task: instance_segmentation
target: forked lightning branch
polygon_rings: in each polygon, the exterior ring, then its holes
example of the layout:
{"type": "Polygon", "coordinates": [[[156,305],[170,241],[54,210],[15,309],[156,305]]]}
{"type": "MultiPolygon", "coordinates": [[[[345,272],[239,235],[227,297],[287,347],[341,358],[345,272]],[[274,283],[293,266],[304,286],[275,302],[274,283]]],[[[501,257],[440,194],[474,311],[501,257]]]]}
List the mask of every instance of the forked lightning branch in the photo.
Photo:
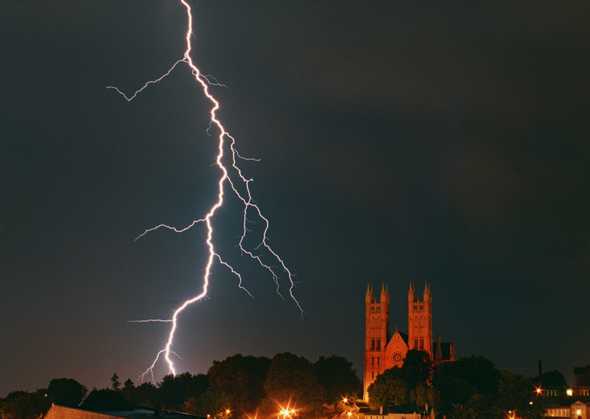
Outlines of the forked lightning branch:
{"type": "Polygon", "coordinates": [[[179,357],[173,350],[175,336],[178,329],[180,316],[191,305],[205,298],[208,293],[212,267],[217,263],[229,270],[237,279],[239,288],[251,296],[250,292],[244,287],[242,275],[228,262],[224,259],[215,239],[214,221],[218,211],[224,204],[228,192],[242,203],[242,232],[238,243],[240,250],[264,269],[268,271],[274,281],[277,293],[281,296],[280,274],[288,278],[288,294],[302,314],[302,307],[294,293],[295,284],[292,271],[288,268],[283,258],[271,247],[268,236],[270,225],[269,219],[264,215],[259,205],[254,202],[251,186],[253,179],[246,176],[239,165],[239,160],[257,160],[244,157],[238,152],[236,140],[228,131],[221,121],[218,115],[221,105],[217,98],[211,93],[211,87],[221,85],[202,73],[192,58],[193,19],[191,6],[187,0],[178,0],[178,4],[186,11],[187,27],[185,38],[185,49],[183,57],[175,62],[166,72],[156,79],[148,81],[130,95],[115,86],[106,86],[119,94],[128,102],[132,102],[147,88],[162,81],[181,65],[187,66],[209,104],[210,128],[217,130],[217,152],[214,164],[218,170],[217,189],[216,197],[206,212],[182,228],[166,224],[160,224],[146,230],[138,236],[137,240],[156,230],[164,229],[177,233],[181,233],[198,226],[204,227],[206,234],[205,242],[207,250],[206,261],[201,279],[201,288],[199,292],[179,304],[174,310],[170,318],[137,320],[132,321],[138,323],[170,323],[170,328],[164,345],[156,354],[151,364],[142,375],[142,379],[149,374],[154,379],[154,369],[162,357],[166,363],[169,371],[174,376],[176,372],[173,356],[179,357]],[[251,249],[246,246],[248,216],[262,223],[261,242],[251,249]]]}

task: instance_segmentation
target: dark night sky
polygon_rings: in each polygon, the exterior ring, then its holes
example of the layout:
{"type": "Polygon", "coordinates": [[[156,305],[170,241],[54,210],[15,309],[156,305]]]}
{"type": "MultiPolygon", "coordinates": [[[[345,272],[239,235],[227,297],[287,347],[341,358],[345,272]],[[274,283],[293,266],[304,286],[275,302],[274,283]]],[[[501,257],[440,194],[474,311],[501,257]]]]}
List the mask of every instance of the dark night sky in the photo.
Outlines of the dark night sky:
{"type": "MultiPolygon", "coordinates": [[[[216,90],[225,105],[221,116],[240,141],[242,153],[262,157],[261,164],[244,163],[244,168],[255,178],[254,191],[273,222],[271,240],[297,274],[297,291],[307,314],[302,321],[294,305],[275,296],[271,278],[236,251],[240,222],[235,201],[221,212],[216,226],[226,257],[239,267],[256,299],[250,299],[236,288],[233,276],[216,268],[210,298],[185,314],[176,347],[181,371],[204,372],[212,361],[237,352],[268,355],[287,350],[315,359],[321,354],[342,353],[361,367],[363,295],[367,282],[385,281],[392,291],[392,324],[405,329],[405,291],[409,280],[433,283],[435,333],[456,341],[460,355],[484,354],[501,366],[533,374],[537,359],[568,374],[574,364],[589,363],[590,330],[587,326],[590,265],[589,128],[590,23],[588,1],[446,2],[338,1],[194,1],[197,32],[195,59],[205,71],[228,83],[229,89],[216,90]]],[[[39,2],[22,0],[3,4],[0,143],[0,282],[1,303],[0,396],[13,389],[43,387],[51,377],[72,376],[89,386],[105,385],[113,372],[134,378],[149,362],[165,338],[166,326],[130,326],[126,320],[168,315],[175,304],[198,289],[203,260],[202,229],[181,236],[160,232],[134,244],[131,239],[145,228],[162,222],[181,225],[204,211],[214,196],[213,138],[206,136],[206,105],[184,68],[130,105],[103,87],[112,83],[129,90],[163,71],[183,53],[184,11],[172,0],[120,0],[39,2]]]]}

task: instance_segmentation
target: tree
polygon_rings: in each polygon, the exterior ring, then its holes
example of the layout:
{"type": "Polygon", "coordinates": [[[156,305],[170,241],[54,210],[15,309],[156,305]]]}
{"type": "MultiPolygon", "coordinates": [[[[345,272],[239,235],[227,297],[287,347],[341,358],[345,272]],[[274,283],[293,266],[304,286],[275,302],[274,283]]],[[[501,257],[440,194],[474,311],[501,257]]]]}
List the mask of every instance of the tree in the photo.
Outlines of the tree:
{"type": "Polygon", "coordinates": [[[462,405],[468,401],[475,393],[475,389],[469,382],[462,378],[453,375],[453,371],[446,368],[439,370],[442,366],[439,366],[435,374],[434,385],[438,395],[438,410],[444,414],[448,414],[455,405],[462,405]]]}
{"type": "Polygon", "coordinates": [[[567,383],[563,375],[557,369],[552,371],[548,371],[544,373],[539,377],[535,379],[536,384],[546,389],[557,389],[562,390],[567,387],[567,383]]]}
{"type": "Polygon", "coordinates": [[[478,394],[474,394],[465,404],[458,404],[453,406],[449,416],[454,419],[478,419],[482,418],[495,419],[502,419],[506,417],[506,413],[501,411],[492,405],[490,397],[478,394]]]}
{"type": "Polygon", "coordinates": [[[124,383],[123,386],[123,390],[126,391],[130,391],[134,390],[135,387],[133,382],[132,380],[128,378],[124,383]]]}
{"type": "Polygon", "coordinates": [[[131,392],[131,396],[125,395],[125,396],[130,403],[136,406],[142,406],[154,408],[158,410],[161,406],[158,389],[157,387],[150,383],[143,383],[138,386],[131,392]]]}
{"type": "Polygon", "coordinates": [[[463,358],[454,363],[457,373],[474,387],[476,392],[485,395],[493,395],[497,393],[500,379],[500,373],[491,361],[483,357],[471,356],[473,357],[463,358]]]}
{"type": "Polygon", "coordinates": [[[529,405],[533,391],[533,385],[532,381],[521,376],[505,371],[500,371],[496,369],[491,361],[481,357],[462,358],[455,362],[442,364],[437,367],[434,376],[433,382],[439,396],[438,410],[441,414],[460,419],[491,418],[505,418],[509,411],[515,412],[518,417],[529,419],[537,419],[542,417],[543,411],[540,405],[529,405]]]}
{"type": "Polygon", "coordinates": [[[534,390],[534,386],[532,380],[526,378],[508,371],[501,371],[497,400],[495,402],[501,411],[505,412],[511,410],[517,412],[519,417],[530,419],[541,418],[543,413],[543,409],[540,403],[529,404],[534,390]]]}
{"type": "Polygon", "coordinates": [[[500,373],[491,361],[485,358],[472,356],[474,357],[462,358],[455,362],[447,362],[438,366],[435,372],[433,381],[435,388],[441,392],[441,397],[448,398],[451,403],[461,403],[476,393],[484,395],[494,395],[498,392],[498,388],[500,377],[500,373]]]}
{"type": "Polygon", "coordinates": [[[84,409],[99,411],[106,411],[127,410],[132,408],[133,406],[129,401],[125,399],[124,395],[119,391],[108,389],[102,389],[100,390],[93,390],[84,401],[81,406],[84,409]]]}
{"type": "Polygon", "coordinates": [[[197,397],[191,397],[185,402],[183,407],[186,412],[194,414],[198,416],[205,416],[210,415],[214,417],[218,416],[219,412],[222,412],[229,408],[233,410],[232,403],[232,397],[228,394],[218,391],[216,392],[211,389],[209,389],[197,397]]]}
{"type": "Polygon", "coordinates": [[[409,398],[409,390],[408,385],[404,378],[402,369],[395,367],[385,371],[383,374],[379,375],[375,381],[368,387],[369,397],[372,407],[381,407],[391,405],[399,406],[408,404],[409,398]]]}
{"type": "Polygon", "coordinates": [[[74,407],[78,405],[86,394],[88,389],[75,380],[67,378],[60,378],[58,379],[52,379],[49,384],[47,391],[47,394],[50,401],[57,404],[74,407]]]}
{"type": "Polygon", "coordinates": [[[0,417],[3,419],[35,419],[39,417],[48,410],[50,404],[45,396],[45,390],[39,390],[33,393],[21,391],[17,391],[9,393],[0,405],[0,417]]]}
{"type": "Polygon", "coordinates": [[[432,407],[434,406],[436,397],[434,389],[429,385],[425,383],[419,383],[412,387],[409,388],[409,403],[417,407],[423,408],[427,406],[432,407]]]}
{"type": "Polygon", "coordinates": [[[403,364],[402,368],[393,368],[386,371],[378,377],[376,381],[369,387],[370,400],[374,407],[393,405],[399,406],[412,404],[416,407],[432,406],[435,398],[434,392],[431,387],[432,363],[427,352],[415,350],[410,350],[407,354],[403,364]]]}
{"type": "Polygon", "coordinates": [[[198,397],[208,389],[208,378],[204,375],[193,375],[187,372],[176,376],[170,375],[165,376],[159,386],[158,392],[160,401],[163,407],[170,409],[180,409],[187,400],[192,397],[198,397]]]}
{"type": "Polygon", "coordinates": [[[123,386],[122,392],[126,400],[132,404],[134,404],[133,401],[135,390],[135,386],[132,380],[128,378],[124,383],[123,386]]]}
{"type": "Polygon", "coordinates": [[[431,361],[428,353],[424,351],[414,350],[410,350],[407,354],[402,367],[403,377],[410,388],[414,388],[419,384],[424,384],[430,381],[432,372],[432,361],[431,361]]]}
{"type": "Polygon", "coordinates": [[[120,388],[120,384],[119,377],[115,372],[111,378],[111,386],[112,390],[118,391],[120,388]]]}
{"type": "Polygon", "coordinates": [[[317,380],[313,370],[313,366],[307,359],[288,353],[277,354],[272,360],[264,385],[264,388],[268,401],[265,405],[271,408],[276,409],[275,403],[269,401],[275,401],[286,404],[289,400],[298,405],[305,405],[307,410],[306,413],[312,416],[320,412],[324,399],[323,389],[317,380]]]}
{"type": "Polygon", "coordinates": [[[358,396],[362,389],[361,383],[350,361],[342,357],[333,355],[329,357],[320,357],[313,366],[315,375],[320,385],[324,388],[326,401],[330,403],[334,403],[340,400],[344,396],[358,396]]]}
{"type": "MultiPolygon", "coordinates": [[[[497,370],[492,362],[482,357],[470,357],[460,359],[455,362],[444,363],[437,366],[433,379],[433,384],[439,396],[439,403],[438,410],[443,414],[448,414],[452,411],[461,406],[465,407],[467,412],[470,404],[476,404],[478,409],[483,409],[482,405],[487,400],[497,396],[500,379],[500,372],[497,370]]],[[[460,411],[455,412],[458,416],[460,411]]],[[[461,411],[463,415],[467,413],[461,411]]]]}
{"type": "Polygon", "coordinates": [[[213,365],[208,372],[209,383],[212,391],[219,398],[224,399],[225,395],[231,395],[232,399],[232,408],[237,413],[241,413],[254,411],[264,397],[264,384],[271,363],[270,359],[263,357],[243,356],[238,354],[221,361],[215,361],[213,365]]]}

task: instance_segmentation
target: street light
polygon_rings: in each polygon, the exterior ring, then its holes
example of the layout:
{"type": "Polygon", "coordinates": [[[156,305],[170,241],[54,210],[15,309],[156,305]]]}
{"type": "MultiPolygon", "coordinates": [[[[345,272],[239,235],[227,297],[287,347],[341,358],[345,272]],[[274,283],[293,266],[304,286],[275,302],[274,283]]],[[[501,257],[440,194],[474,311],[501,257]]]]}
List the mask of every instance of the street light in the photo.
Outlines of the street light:
{"type": "Polygon", "coordinates": [[[288,419],[296,415],[296,409],[287,406],[285,407],[280,407],[279,413],[278,416],[283,418],[284,419],[288,419]]]}
{"type": "Polygon", "coordinates": [[[573,395],[573,390],[572,388],[568,388],[566,391],[566,395],[569,397],[572,397],[573,395]]]}
{"type": "Polygon", "coordinates": [[[535,388],[535,392],[537,395],[541,395],[542,393],[542,388],[539,386],[535,388]]]}

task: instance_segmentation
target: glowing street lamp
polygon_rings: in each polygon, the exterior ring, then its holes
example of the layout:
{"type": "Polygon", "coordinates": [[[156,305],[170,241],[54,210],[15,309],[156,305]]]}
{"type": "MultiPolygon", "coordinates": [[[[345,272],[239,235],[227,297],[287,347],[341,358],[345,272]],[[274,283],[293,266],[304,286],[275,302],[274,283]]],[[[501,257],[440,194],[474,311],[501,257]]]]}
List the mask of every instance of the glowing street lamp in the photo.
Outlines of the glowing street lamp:
{"type": "Polygon", "coordinates": [[[540,396],[542,393],[542,388],[539,386],[535,388],[535,392],[537,396],[540,396]]]}
{"type": "Polygon", "coordinates": [[[566,390],[566,394],[568,397],[572,397],[573,395],[573,389],[569,388],[566,390]]]}
{"type": "Polygon", "coordinates": [[[278,417],[285,419],[289,419],[296,415],[296,409],[292,408],[288,405],[286,406],[280,406],[279,412],[278,413],[278,417]]]}

